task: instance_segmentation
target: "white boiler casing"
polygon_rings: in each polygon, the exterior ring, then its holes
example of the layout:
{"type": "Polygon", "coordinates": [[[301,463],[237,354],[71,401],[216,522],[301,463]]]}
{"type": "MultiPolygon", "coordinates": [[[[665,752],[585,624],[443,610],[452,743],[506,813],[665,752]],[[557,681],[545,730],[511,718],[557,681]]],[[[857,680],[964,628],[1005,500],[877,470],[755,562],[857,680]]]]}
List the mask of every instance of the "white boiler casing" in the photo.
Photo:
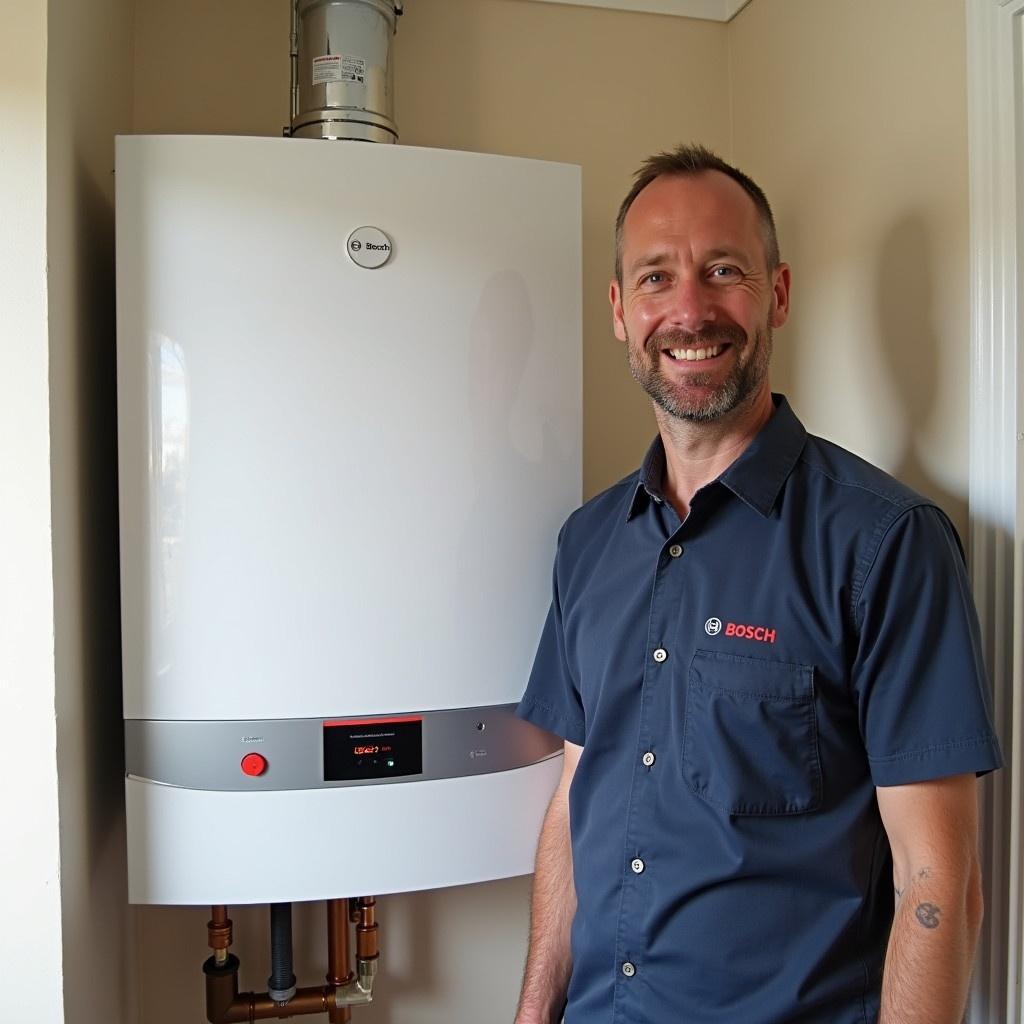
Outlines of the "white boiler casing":
{"type": "Polygon", "coordinates": [[[521,159],[406,147],[284,139],[136,136],[117,139],[118,396],[123,654],[130,897],[136,903],[197,904],[289,901],[404,891],[529,873],[541,818],[560,769],[557,741],[511,714],[529,672],[549,599],[550,566],[558,525],[581,500],[580,183],[577,167],[521,159]]]}

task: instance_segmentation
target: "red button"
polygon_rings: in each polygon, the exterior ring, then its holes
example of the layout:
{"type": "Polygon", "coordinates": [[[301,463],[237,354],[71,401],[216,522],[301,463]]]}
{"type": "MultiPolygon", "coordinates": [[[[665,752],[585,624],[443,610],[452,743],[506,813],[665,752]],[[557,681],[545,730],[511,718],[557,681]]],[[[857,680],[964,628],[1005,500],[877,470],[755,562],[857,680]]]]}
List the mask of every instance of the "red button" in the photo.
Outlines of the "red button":
{"type": "Polygon", "coordinates": [[[241,768],[244,774],[255,777],[262,775],[265,771],[267,767],[267,761],[265,757],[258,753],[249,753],[242,758],[241,763],[241,768]]]}

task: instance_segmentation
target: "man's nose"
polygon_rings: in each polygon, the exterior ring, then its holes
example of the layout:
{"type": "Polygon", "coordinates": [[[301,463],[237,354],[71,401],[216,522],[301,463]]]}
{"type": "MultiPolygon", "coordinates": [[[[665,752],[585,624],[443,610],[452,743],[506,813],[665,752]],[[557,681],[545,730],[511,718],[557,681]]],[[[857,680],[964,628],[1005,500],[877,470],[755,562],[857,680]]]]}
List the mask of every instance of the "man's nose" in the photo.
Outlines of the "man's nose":
{"type": "Polygon", "coordinates": [[[688,332],[694,333],[716,320],[716,313],[713,291],[701,279],[680,277],[672,293],[670,315],[673,324],[688,332]]]}

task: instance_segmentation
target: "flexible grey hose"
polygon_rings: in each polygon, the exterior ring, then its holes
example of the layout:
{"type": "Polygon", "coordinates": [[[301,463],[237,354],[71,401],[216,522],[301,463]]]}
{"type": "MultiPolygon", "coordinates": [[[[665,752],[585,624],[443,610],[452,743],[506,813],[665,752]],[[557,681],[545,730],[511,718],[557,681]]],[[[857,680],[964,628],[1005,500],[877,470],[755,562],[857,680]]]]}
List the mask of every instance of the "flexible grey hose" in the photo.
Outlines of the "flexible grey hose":
{"type": "Polygon", "coordinates": [[[293,972],[292,923],[291,903],[273,903],[271,907],[271,974],[268,980],[268,995],[277,1002],[285,1002],[295,994],[296,979],[293,972]]]}

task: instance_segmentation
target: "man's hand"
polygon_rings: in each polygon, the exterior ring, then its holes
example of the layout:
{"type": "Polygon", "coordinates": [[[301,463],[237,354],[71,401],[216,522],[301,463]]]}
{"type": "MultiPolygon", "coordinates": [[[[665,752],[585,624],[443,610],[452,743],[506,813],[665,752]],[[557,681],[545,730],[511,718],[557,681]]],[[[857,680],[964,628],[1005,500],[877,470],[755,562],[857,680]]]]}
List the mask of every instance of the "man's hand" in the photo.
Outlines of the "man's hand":
{"type": "Polygon", "coordinates": [[[562,1017],[571,970],[570,933],[576,905],[571,852],[568,799],[569,788],[583,748],[565,741],[563,770],[558,786],[547,811],[539,838],[531,907],[530,941],[521,994],[515,1024],[558,1024],[562,1017]]]}
{"type": "Polygon", "coordinates": [[[895,787],[879,787],[876,792],[880,812],[893,852],[896,909],[885,962],[879,1024],[960,1024],[963,1018],[975,950],[983,912],[983,902],[977,850],[977,783],[973,774],[895,787]]]}

